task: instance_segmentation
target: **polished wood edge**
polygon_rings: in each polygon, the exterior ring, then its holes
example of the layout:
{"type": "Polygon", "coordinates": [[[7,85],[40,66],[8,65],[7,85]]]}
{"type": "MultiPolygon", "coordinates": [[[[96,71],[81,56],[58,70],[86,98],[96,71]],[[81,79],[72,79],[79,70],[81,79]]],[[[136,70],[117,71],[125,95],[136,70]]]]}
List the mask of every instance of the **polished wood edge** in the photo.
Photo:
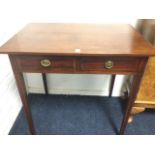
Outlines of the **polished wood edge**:
{"type": "Polygon", "coordinates": [[[113,53],[112,55],[112,53],[110,54],[106,53],[108,54],[102,54],[88,53],[90,54],[82,53],[59,53],[55,52],[57,53],[43,52],[38,52],[38,53],[31,51],[33,52],[30,52],[24,51],[20,53],[15,51],[13,52],[8,52],[10,51],[6,52],[0,51],[0,54],[16,55],[23,56],[21,55],[30,56],[78,56],[76,57],[80,56],[78,57],[83,56],[96,56],[94,57],[102,56],[106,57],[111,56],[130,57],[137,57],[141,58],[142,57],[146,57],[155,56],[155,54],[150,54],[148,55],[144,54],[138,55],[140,54],[117,54],[113,53]]]}
{"type": "Polygon", "coordinates": [[[151,101],[143,100],[137,100],[136,99],[135,104],[154,104],[155,106],[155,101],[151,101]]]}
{"type": "Polygon", "coordinates": [[[148,108],[155,109],[155,104],[149,104],[145,103],[145,104],[140,103],[136,103],[135,102],[134,107],[143,107],[148,108]]]}

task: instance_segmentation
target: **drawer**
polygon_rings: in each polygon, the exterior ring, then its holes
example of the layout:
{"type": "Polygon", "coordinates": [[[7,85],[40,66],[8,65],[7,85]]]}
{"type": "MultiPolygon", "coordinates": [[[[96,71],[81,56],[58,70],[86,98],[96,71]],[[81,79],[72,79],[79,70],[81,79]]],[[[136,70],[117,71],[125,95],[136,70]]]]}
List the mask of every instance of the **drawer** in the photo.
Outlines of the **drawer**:
{"type": "Polygon", "coordinates": [[[94,72],[92,73],[99,72],[115,72],[116,70],[117,74],[119,72],[133,72],[137,71],[140,60],[139,58],[125,57],[93,57],[84,57],[80,59],[79,66],[81,67],[79,67],[81,71],[94,72]]]}
{"type": "Polygon", "coordinates": [[[17,56],[17,62],[20,70],[27,72],[55,72],[57,73],[62,72],[60,73],[67,72],[73,72],[75,69],[75,61],[73,57],[69,57],[55,56],[51,57],[53,56],[17,56]]]}
{"type": "Polygon", "coordinates": [[[17,55],[13,57],[16,62],[18,70],[24,72],[32,72],[41,73],[39,72],[46,73],[69,73],[92,74],[130,74],[140,71],[139,64],[141,62],[141,58],[131,57],[120,57],[122,56],[116,57],[110,57],[106,56],[102,57],[84,56],[77,57],[71,56],[36,56],[38,55],[30,56],[23,56],[17,55]]]}

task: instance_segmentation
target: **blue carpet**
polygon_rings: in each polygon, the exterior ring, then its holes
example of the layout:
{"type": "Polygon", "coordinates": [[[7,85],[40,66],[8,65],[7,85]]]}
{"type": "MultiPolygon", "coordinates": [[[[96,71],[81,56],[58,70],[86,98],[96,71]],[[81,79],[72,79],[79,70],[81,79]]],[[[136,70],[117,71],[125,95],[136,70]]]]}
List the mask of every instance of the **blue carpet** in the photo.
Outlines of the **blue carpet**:
{"type": "MultiPolygon", "coordinates": [[[[119,98],[98,97],[86,96],[76,96],[54,95],[46,95],[30,94],[29,99],[32,113],[35,127],[37,134],[41,135],[45,134],[46,135],[109,135],[118,134],[119,129],[121,124],[124,108],[125,103],[119,98]]],[[[134,122],[128,125],[125,134],[155,134],[155,112],[150,110],[149,110],[134,117],[134,122]]],[[[10,135],[25,135],[29,134],[29,132],[26,119],[22,109],[13,126],[10,132],[10,135]]]]}

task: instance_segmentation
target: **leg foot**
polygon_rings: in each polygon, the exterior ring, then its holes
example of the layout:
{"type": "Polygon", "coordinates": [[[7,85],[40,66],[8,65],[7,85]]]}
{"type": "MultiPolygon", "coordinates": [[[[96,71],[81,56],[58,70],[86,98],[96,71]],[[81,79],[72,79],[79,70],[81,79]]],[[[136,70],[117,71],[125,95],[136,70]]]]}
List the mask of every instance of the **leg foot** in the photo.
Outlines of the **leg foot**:
{"type": "Polygon", "coordinates": [[[131,111],[131,114],[128,120],[128,123],[132,123],[134,115],[136,115],[137,114],[145,111],[145,108],[143,107],[133,107],[131,111]]]}

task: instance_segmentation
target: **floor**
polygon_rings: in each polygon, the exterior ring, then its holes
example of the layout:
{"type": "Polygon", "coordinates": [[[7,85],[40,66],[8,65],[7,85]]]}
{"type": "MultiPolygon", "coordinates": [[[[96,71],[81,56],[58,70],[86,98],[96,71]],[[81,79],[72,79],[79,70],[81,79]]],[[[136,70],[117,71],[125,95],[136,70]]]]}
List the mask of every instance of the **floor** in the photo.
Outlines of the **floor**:
{"type": "MultiPolygon", "coordinates": [[[[98,97],[94,96],[78,96],[56,95],[46,95],[30,94],[29,97],[32,113],[37,134],[42,135],[111,135],[118,134],[122,119],[123,114],[125,107],[125,102],[119,98],[98,97]]],[[[134,135],[138,134],[143,135],[149,134],[150,135],[155,134],[155,110],[148,110],[136,116],[135,117],[133,123],[128,125],[125,134],[134,135]]],[[[29,134],[29,132],[23,111],[22,109],[9,134],[12,135],[25,135],[29,134]]]]}

